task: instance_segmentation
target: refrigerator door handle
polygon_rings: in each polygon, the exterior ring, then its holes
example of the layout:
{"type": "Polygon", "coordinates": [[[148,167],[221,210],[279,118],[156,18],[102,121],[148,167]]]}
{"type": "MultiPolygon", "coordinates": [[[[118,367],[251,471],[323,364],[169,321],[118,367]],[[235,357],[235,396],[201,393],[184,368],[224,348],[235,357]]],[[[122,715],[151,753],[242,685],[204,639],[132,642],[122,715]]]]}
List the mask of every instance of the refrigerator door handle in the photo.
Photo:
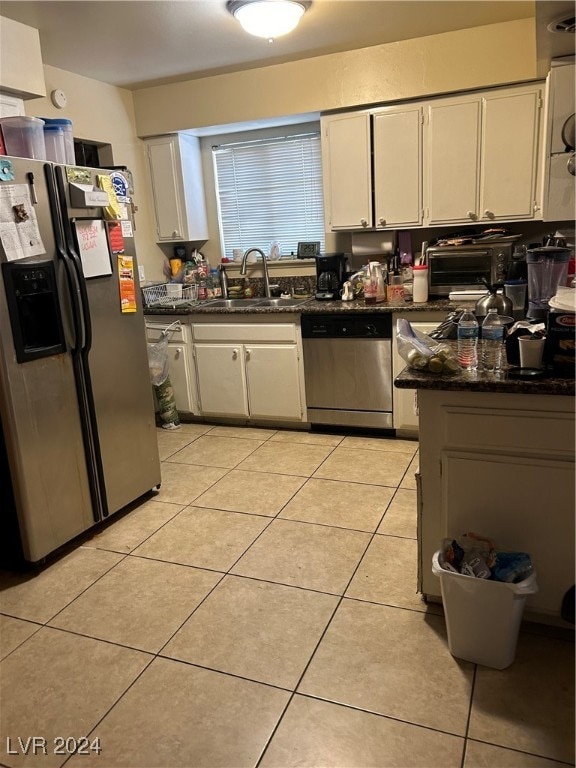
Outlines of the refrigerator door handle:
{"type": "Polygon", "coordinates": [[[95,408],[88,357],[92,342],[91,323],[87,290],[80,259],[76,251],[66,205],[66,189],[62,166],[55,166],[57,208],[55,212],[59,211],[64,240],[65,262],[70,264],[73,272],[74,284],[78,290],[75,299],[78,303],[79,315],[76,319],[80,341],[78,353],[78,369],[77,373],[81,391],[80,397],[84,411],[83,423],[86,437],[86,449],[90,472],[90,483],[93,505],[93,515],[96,522],[109,515],[108,505],[95,408]]]}
{"type": "Polygon", "coordinates": [[[51,166],[47,163],[44,168],[51,213],[55,242],[58,255],[64,266],[69,289],[69,293],[71,301],[74,343],[72,349],[72,353],[79,353],[82,347],[83,325],[80,295],[80,290],[74,267],[66,251],[60,221],[57,215],[58,204],[51,166]]]}
{"type": "Polygon", "coordinates": [[[58,195],[67,256],[71,262],[76,276],[75,281],[79,291],[78,297],[81,312],[79,326],[82,333],[81,349],[86,353],[90,350],[92,343],[92,331],[87,290],[80,257],[77,253],[66,208],[66,192],[62,166],[56,166],[55,170],[58,195]]]}

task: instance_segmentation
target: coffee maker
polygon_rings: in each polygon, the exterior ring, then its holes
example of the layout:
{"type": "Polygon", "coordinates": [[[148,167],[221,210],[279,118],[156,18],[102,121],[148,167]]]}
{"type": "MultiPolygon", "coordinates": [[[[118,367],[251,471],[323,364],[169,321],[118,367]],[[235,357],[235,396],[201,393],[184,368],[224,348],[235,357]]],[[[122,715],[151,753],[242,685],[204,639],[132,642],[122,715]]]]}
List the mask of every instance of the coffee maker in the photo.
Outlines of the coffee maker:
{"type": "Polygon", "coordinates": [[[343,285],[346,259],[345,254],[341,253],[316,256],[316,264],[317,286],[315,297],[318,300],[340,300],[340,291],[343,285]]]}

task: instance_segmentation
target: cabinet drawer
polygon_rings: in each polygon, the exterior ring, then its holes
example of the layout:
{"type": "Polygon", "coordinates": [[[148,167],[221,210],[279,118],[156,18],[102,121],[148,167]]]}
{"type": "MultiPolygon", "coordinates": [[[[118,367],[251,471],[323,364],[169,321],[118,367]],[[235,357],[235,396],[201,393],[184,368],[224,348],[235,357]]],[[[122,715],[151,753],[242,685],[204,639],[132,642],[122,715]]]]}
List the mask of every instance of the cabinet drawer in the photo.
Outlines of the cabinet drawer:
{"type": "Polygon", "coordinates": [[[511,451],[517,454],[529,453],[543,455],[569,457],[574,455],[573,443],[574,437],[574,416],[561,411],[482,408],[470,408],[451,406],[445,406],[446,445],[450,447],[465,447],[473,445],[475,449],[497,450],[503,452],[511,451]]]}
{"type": "Polygon", "coordinates": [[[245,324],[196,324],[192,327],[195,341],[215,341],[245,343],[274,341],[279,342],[296,342],[296,329],[294,324],[273,324],[267,325],[245,324]]]}

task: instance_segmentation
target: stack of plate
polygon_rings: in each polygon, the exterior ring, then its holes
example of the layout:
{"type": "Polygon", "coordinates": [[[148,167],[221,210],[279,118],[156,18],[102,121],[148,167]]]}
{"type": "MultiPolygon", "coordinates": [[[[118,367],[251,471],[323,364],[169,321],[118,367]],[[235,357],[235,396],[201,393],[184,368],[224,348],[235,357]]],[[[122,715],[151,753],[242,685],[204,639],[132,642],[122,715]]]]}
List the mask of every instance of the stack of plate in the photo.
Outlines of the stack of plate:
{"type": "Polygon", "coordinates": [[[571,312],[576,312],[576,289],[568,287],[559,287],[555,296],[549,300],[549,306],[553,309],[571,312]]]}

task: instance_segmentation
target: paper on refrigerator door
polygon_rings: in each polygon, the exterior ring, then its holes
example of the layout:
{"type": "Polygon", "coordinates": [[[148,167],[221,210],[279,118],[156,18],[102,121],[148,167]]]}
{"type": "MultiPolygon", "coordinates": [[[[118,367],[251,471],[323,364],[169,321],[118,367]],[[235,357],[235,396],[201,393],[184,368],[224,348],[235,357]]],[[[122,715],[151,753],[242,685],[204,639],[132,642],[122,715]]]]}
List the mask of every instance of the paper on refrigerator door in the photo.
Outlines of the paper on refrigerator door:
{"type": "Polygon", "coordinates": [[[0,240],[8,262],[31,256],[38,256],[46,253],[39,230],[35,210],[32,204],[28,186],[24,184],[16,184],[12,185],[1,185],[0,190],[0,240]]]}
{"type": "Polygon", "coordinates": [[[121,310],[122,313],[133,313],[137,311],[135,282],[134,273],[134,261],[133,257],[124,255],[118,255],[118,275],[120,292],[121,310]]]}

